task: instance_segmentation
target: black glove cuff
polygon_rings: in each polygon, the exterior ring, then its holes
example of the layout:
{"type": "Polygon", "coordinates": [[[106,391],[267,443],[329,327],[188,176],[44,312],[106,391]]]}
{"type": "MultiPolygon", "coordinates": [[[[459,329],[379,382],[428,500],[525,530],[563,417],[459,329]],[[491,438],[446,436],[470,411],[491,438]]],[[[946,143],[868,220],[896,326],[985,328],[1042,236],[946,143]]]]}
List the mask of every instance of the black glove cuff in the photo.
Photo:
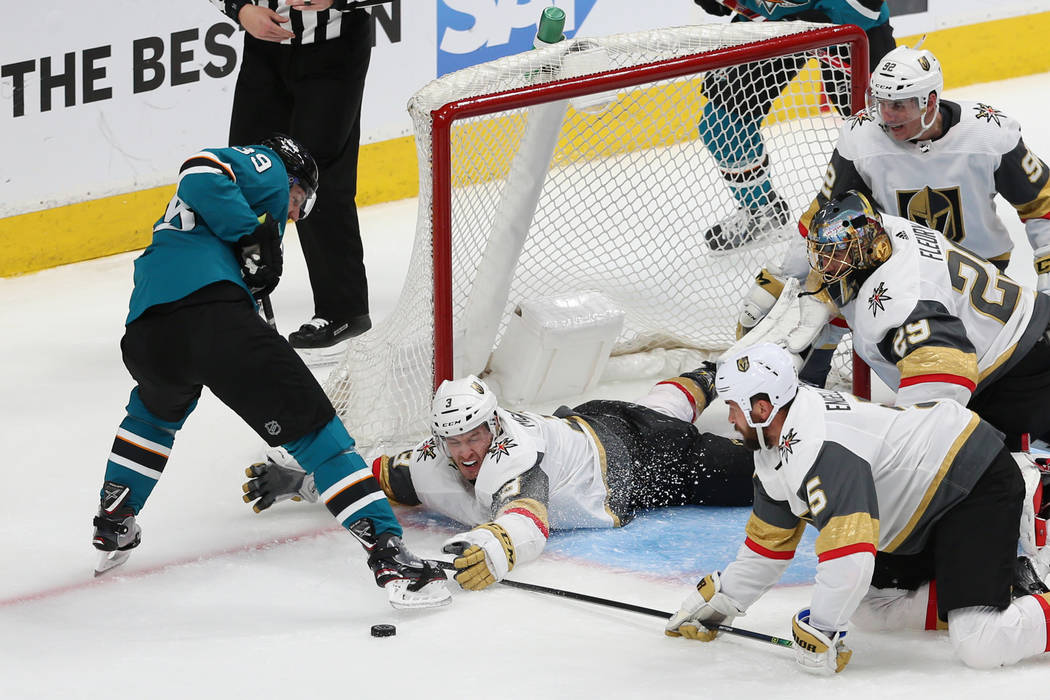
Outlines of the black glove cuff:
{"type": "Polygon", "coordinates": [[[251,0],[225,0],[225,8],[224,13],[235,22],[239,23],[239,12],[242,7],[252,4],[251,0]]]}

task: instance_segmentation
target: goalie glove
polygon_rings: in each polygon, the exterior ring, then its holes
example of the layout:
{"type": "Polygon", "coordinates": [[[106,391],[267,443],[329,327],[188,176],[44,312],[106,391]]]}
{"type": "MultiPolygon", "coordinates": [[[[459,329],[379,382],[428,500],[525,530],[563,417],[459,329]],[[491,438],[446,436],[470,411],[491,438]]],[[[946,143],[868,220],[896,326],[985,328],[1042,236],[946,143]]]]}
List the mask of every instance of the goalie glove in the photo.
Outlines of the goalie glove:
{"type": "Polygon", "coordinates": [[[237,240],[234,245],[240,266],[242,278],[254,297],[260,298],[269,294],[275,289],[283,272],[283,256],[277,222],[267,212],[252,233],[237,240]]]}
{"type": "Polygon", "coordinates": [[[844,645],[845,631],[826,632],[810,625],[810,609],[799,610],[792,620],[792,631],[796,661],[807,672],[823,675],[829,675],[842,671],[851,659],[852,650],[844,645]]]}
{"type": "Polygon", "coordinates": [[[816,295],[805,293],[799,296],[799,318],[798,325],[788,333],[786,340],[786,349],[794,354],[799,355],[812,345],[831,318],[831,310],[816,295]]]}
{"type": "Polygon", "coordinates": [[[784,288],[784,282],[764,268],[755,276],[753,284],[744,300],[738,319],[736,334],[738,340],[754,328],[772,309],[784,288]]]}
{"type": "Polygon", "coordinates": [[[290,499],[300,501],[317,502],[318,495],[312,474],[308,474],[300,468],[282,466],[268,460],[267,462],[255,463],[246,468],[245,473],[251,479],[242,486],[244,493],[243,499],[247,503],[254,501],[253,510],[258,513],[281,501],[290,499]]]}
{"type": "Polygon", "coordinates": [[[720,573],[715,571],[698,582],[696,589],[682,603],[679,610],[671,617],[665,627],[665,634],[672,637],[683,636],[687,638],[702,641],[712,641],[718,634],[717,629],[709,629],[708,625],[729,624],[736,616],[745,614],[738,603],[722,592],[720,573]]]}
{"type": "Polygon", "coordinates": [[[1033,251],[1035,269],[1037,274],[1036,287],[1039,292],[1050,294],[1050,245],[1046,245],[1040,247],[1033,251]]]}
{"type": "Polygon", "coordinates": [[[481,590],[503,579],[515,564],[515,547],[510,535],[504,527],[494,522],[490,522],[481,525],[470,531],[458,534],[445,541],[442,548],[444,552],[457,555],[452,564],[457,571],[454,577],[463,588],[470,590],[481,590]]]}

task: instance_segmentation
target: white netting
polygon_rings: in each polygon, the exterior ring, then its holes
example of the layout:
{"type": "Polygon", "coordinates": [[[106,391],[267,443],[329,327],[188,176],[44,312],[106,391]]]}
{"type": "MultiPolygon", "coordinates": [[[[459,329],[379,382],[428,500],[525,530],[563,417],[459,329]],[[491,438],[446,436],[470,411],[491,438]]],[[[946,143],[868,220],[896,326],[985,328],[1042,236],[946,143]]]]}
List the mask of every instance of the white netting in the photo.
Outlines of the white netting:
{"type": "MultiPolygon", "coordinates": [[[[389,318],[350,343],[344,361],[331,372],[325,391],[359,443],[371,446],[400,445],[427,432],[434,368],[434,264],[451,255],[451,313],[456,347],[439,349],[455,355],[455,374],[480,373],[505,329],[507,316],[521,300],[598,290],[624,311],[625,323],[612,354],[620,355],[659,348],[687,348],[716,353],[733,343],[737,309],[755,273],[766,263],[779,260],[788,241],[797,238],[796,221],[817,193],[842,120],[823,97],[821,66],[827,66],[828,49],[785,50],[783,59],[743,61],[731,68],[670,78],[646,73],[646,82],[617,90],[603,110],[579,111],[561,101],[461,118],[452,122],[449,158],[451,201],[432,201],[433,113],[449,103],[497,93],[511,97],[564,82],[559,76],[653,64],[673,67],[680,58],[745,44],[768,48],[780,36],[809,36],[820,26],[808,23],[737,23],[667,29],[558,44],[451,73],[426,85],[410,100],[420,167],[419,219],[409,271],[398,305],[389,318]],[[697,126],[711,102],[708,93],[731,84],[735,101],[778,96],[760,128],[770,182],[790,210],[790,221],[740,247],[714,253],[703,232],[739,207],[723,174],[729,170],[737,186],[754,184],[755,173],[723,156],[717,161],[699,136],[697,126]],[[451,250],[434,249],[434,204],[451,208],[451,250]]],[[[725,151],[753,156],[753,145],[742,140],[725,151]]],[[[848,60],[849,43],[829,46],[831,55],[848,60]]],[[[713,123],[729,139],[733,122],[713,123]]]]}

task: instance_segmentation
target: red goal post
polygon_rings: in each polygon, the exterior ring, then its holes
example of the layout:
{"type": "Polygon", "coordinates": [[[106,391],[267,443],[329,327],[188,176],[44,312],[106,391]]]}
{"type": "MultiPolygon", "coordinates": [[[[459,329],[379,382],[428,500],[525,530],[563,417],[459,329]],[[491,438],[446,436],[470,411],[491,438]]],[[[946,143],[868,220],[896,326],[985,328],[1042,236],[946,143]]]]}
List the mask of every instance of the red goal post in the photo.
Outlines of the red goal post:
{"type": "Polygon", "coordinates": [[[625,288],[627,326],[613,355],[684,346],[714,355],[731,344],[737,306],[754,273],[798,234],[794,227],[746,250],[713,255],[706,249],[700,229],[735,204],[695,133],[703,79],[729,67],[764,66],[793,55],[809,60],[809,78],[797,77],[762,124],[762,137],[776,168],[776,188],[791,202],[793,223],[816,193],[841,122],[839,115],[817,115],[821,105],[819,59],[833,47],[850,63],[849,96],[855,112],[863,107],[868,71],[867,39],[858,27],[777,22],[710,25],[583,40],[581,53],[610,59],[599,71],[565,76],[572,45],[555,45],[444,76],[422,88],[408,105],[415,121],[421,185],[417,232],[410,267],[399,304],[389,319],[351,343],[342,364],[332,372],[325,388],[351,433],[366,445],[404,444],[426,432],[430,392],[445,379],[470,372],[482,374],[517,302],[537,295],[594,290],[613,296],[625,288]],[[588,269],[562,270],[555,259],[593,256],[595,269],[621,261],[625,269],[654,273],[681,256],[696,258],[667,273],[674,284],[648,298],[638,312],[630,304],[650,291],[636,277],[600,279],[588,269]],[[688,302],[691,297],[711,299],[702,321],[718,331],[691,334],[689,318],[659,328],[663,302],[688,302]],[[660,180],[660,188],[645,191],[652,207],[611,214],[633,192],[660,180]],[[517,242],[502,246],[503,267],[484,280],[492,240],[500,236],[517,242]],[[594,104],[575,110],[564,104],[604,95],[612,106],[594,115],[594,104]],[[528,247],[570,218],[537,253],[528,247]],[[492,308],[466,324],[477,299],[492,308]],[[516,203],[515,192],[535,188],[535,198],[516,203]],[[688,285],[676,286],[692,270],[703,270],[688,285]],[[479,345],[473,358],[463,348],[466,338],[479,345]],[[547,136],[534,136],[545,118],[551,120],[547,136]],[[498,229],[517,226],[523,230],[508,234],[498,229]],[[689,182],[670,197],[664,191],[689,182]],[[658,114],[673,100],[667,116],[658,114]],[[535,151],[534,163],[521,165],[535,151]],[[541,281],[519,281],[532,274],[541,281]],[[578,217],[579,207],[594,207],[578,217]]]}

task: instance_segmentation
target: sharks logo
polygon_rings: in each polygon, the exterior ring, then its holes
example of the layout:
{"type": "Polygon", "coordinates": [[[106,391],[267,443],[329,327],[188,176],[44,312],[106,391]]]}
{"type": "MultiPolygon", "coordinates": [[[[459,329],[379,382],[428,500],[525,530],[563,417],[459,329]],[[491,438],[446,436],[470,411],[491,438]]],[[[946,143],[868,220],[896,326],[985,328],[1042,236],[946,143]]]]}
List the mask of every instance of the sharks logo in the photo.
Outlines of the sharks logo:
{"type": "Polygon", "coordinates": [[[810,4],[809,0],[805,0],[800,2],[789,0],[759,0],[758,4],[766,15],[771,15],[779,9],[794,9],[806,6],[810,4]]]}
{"type": "Polygon", "coordinates": [[[875,317],[879,311],[885,311],[884,302],[894,298],[888,295],[885,282],[879,282],[878,286],[873,291],[868,300],[868,307],[875,317]]]}

